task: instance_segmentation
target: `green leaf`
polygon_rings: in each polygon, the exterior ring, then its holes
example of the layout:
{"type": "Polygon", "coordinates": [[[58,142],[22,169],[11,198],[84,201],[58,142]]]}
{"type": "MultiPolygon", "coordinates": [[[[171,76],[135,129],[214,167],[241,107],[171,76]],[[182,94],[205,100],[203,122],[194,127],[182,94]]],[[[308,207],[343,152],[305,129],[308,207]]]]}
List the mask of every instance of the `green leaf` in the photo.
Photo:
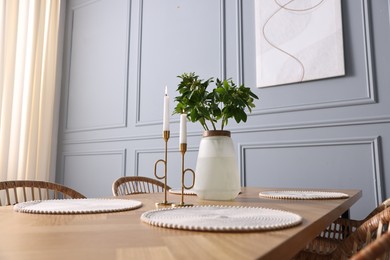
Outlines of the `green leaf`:
{"type": "Polygon", "coordinates": [[[230,118],[234,118],[237,123],[246,122],[247,118],[245,107],[250,113],[255,106],[254,100],[259,98],[252,92],[250,88],[243,85],[237,86],[232,79],[227,79],[223,80],[210,78],[206,80],[201,79],[193,72],[188,73],[184,73],[178,76],[181,80],[176,91],[180,94],[174,99],[177,104],[174,110],[174,114],[178,114],[184,111],[191,122],[199,122],[205,130],[208,130],[207,121],[211,124],[214,130],[216,127],[216,122],[221,121],[221,130],[227,125],[230,118]],[[214,82],[216,86],[209,92],[208,87],[214,82]]]}

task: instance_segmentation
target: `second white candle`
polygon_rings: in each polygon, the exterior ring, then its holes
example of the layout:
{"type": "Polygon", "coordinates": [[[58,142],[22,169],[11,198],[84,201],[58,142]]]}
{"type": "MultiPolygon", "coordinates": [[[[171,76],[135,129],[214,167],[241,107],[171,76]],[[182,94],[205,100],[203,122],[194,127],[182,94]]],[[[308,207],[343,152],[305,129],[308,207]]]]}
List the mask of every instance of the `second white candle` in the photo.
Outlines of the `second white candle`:
{"type": "Polygon", "coordinates": [[[168,131],[170,130],[169,121],[169,112],[170,114],[169,105],[169,97],[167,91],[167,85],[165,88],[164,102],[163,111],[163,131],[168,131]]]}
{"type": "Polygon", "coordinates": [[[180,119],[180,144],[183,143],[187,143],[187,121],[186,114],[181,114],[180,119]]]}

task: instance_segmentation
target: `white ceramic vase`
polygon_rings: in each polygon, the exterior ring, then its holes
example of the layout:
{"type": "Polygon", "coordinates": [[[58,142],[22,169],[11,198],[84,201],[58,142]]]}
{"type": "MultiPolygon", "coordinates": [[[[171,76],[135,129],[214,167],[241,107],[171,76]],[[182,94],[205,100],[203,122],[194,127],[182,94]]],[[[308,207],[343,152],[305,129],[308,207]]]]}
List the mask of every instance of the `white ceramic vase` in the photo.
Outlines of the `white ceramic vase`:
{"type": "Polygon", "coordinates": [[[240,175],[238,170],[234,146],[229,131],[212,130],[214,131],[205,131],[201,140],[199,150],[196,166],[196,173],[195,184],[193,189],[199,198],[205,200],[231,200],[235,199],[241,190],[240,179],[240,175]]]}

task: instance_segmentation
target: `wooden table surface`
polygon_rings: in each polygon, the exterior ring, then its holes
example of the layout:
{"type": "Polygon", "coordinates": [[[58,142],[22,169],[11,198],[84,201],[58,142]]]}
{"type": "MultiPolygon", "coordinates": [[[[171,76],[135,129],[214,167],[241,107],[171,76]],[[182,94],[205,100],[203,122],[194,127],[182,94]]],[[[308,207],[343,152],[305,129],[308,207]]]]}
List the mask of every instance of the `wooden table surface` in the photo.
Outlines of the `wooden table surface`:
{"type": "MultiPolygon", "coordinates": [[[[349,199],[317,200],[285,200],[260,198],[258,192],[272,189],[251,188],[243,188],[241,194],[233,201],[203,201],[194,196],[185,196],[185,202],[197,205],[218,205],[262,207],[285,210],[298,214],[303,217],[303,223],[295,227],[273,231],[249,232],[224,232],[226,233],[177,230],[157,227],[141,222],[140,215],[144,212],[155,208],[155,203],[163,200],[165,193],[131,195],[126,198],[142,201],[144,205],[139,209],[117,213],[58,215],[19,213],[14,211],[11,206],[0,207],[0,259],[258,259],[289,259],[302,249],[313,238],[329,224],[353,205],[362,195],[361,190],[331,190],[349,194],[349,199]]],[[[180,195],[168,194],[168,201],[180,202],[180,195]]]]}

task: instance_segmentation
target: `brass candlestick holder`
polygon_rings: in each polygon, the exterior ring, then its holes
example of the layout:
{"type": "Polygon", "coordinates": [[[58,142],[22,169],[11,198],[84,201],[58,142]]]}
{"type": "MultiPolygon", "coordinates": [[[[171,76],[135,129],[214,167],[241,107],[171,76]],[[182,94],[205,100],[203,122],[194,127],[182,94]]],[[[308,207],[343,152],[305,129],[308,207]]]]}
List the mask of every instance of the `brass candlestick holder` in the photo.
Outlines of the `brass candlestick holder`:
{"type": "Polygon", "coordinates": [[[192,204],[188,204],[184,203],[184,189],[188,189],[186,190],[193,188],[193,187],[195,183],[195,172],[191,169],[190,168],[184,169],[184,162],[185,154],[187,150],[187,144],[185,143],[181,143],[180,146],[180,151],[182,155],[182,161],[181,166],[182,164],[181,170],[182,174],[182,178],[181,197],[181,202],[178,204],[174,204],[171,206],[176,207],[180,207],[193,206],[192,204]],[[192,174],[192,185],[190,186],[186,186],[184,181],[185,173],[187,172],[191,172],[192,174]]]}
{"type": "Polygon", "coordinates": [[[156,203],[156,206],[170,206],[173,204],[172,203],[167,201],[167,150],[168,142],[170,135],[170,131],[163,130],[163,138],[165,142],[165,154],[164,159],[160,159],[155,162],[154,169],[154,174],[156,178],[160,180],[164,180],[164,201],[159,203],[156,203]],[[164,174],[163,176],[159,176],[157,173],[157,167],[158,163],[163,163],[164,167],[164,174]]]}

